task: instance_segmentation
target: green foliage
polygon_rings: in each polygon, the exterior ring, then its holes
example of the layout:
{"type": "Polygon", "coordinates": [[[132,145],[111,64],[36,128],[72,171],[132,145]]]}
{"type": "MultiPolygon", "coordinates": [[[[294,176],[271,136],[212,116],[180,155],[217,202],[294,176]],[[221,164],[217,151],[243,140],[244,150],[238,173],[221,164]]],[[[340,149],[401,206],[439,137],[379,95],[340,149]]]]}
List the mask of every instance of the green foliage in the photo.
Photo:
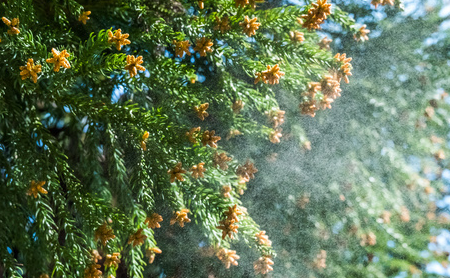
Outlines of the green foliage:
{"type": "MultiPolygon", "coordinates": [[[[257,4],[257,8],[237,7],[234,0],[204,1],[205,8],[200,10],[198,1],[100,0],[18,0],[2,2],[0,12],[9,19],[20,18],[20,35],[7,35],[8,26],[1,25],[0,61],[3,65],[0,70],[0,252],[0,270],[5,277],[38,277],[45,274],[55,277],[82,277],[94,261],[91,250],[98,250],[103,259],[96,263],[103,264],[107,254],[121,252],[119,268],[99,267],[105,277],[255,277],[252,265],[259,257],[270,256],[275,262],[273,277],[390,277],[404,271],[419,269],[434,257],[422,258],[420,252],[426,249],[430,233],[442,224],[422,217],[440,193],[425,196],[417,191],[406,191],[405,184],[424,188],[429,178],[425,170],[414,170],[410,159],[416,158],[434,170],[445,167],[444,160],[435,161],[431,157],[440,148],[426,139],[432,134],[444,138],[449,105],[440,100],[434,115],[427,118],[428,129],[416,129],[416,122],[424,122],[423,113],[427,102],[438,89],[447,89],[441,59],[448,54],[441,50],[445,42],[426,48],[421,43],[429,36],[425,28],[435,28],[441,21],[434,12],[417,21],[401,17],[384,20],[379,28],[381,34],[361,47],[352,38],[358,31],[355,22],[369,14],[368,9],[350,5],[342,9],[334,5],[323,31],[340,39],[341,53],[350,51],[355,75],[332,111],[321,112],[312,120],[300,115],[297,107],[305,103],[308,83],[317,82],[342,66],[330,51],[319,47],[322,34],[302,28],[297,19],[308,12],[312,5],[280,5],[276,0],[257,4]],[[223,237],[219,227],[227,217],[226,211],[236,204],[242,212],[234,239],[223,237]],[[185,181],[170,182],[170,172],[180,161],[185,170],[204,161],[205,176],[197,179],[184,173],[185,181]],[[276,85],[254,82],[256,73],[277,64],[285,74],[276,85]],[[281,109],[286,112],[282,143],[274,146],[269,137],[278,128],[267,114],[281,109]],[[55,72],[47,61],[53,48],[59,51],[67,50],[71,67],[55,72]],[[237,250],[240,265],[227,270],[214,255],[221,248],[237,250]],[[142,56],[146,70],[131,78],[126,69],[127,55],[142,56]],[[43,67],[36,84],[20,75],[29,58],[43,67]],[[247,37],[239,26],[245,16],[256,17],[261,25],[255,36],[247,37]],[[110,33],[120,29],[131,42],[119,51],[109,40],[110,33]],[[182,227],[169,224],[174,213],[188,208],[191,222],[182,227]],[[213,41],[212,52],[203,57],[193,50],[201,36],[213,41]],[[213,130],[222,137],[216,150],[202,142],[202,133],[213,130]],[[242,165],[253,162],[259,170],[254,181],[242,181],[242,165]],[[190,41],[192,54],[175,57],[174,41],[190,41]],[[39,193],[37,199],[27,194],[33,181],[44,181],[48,194],[39,193]],[[215,167],[215,153],[225,153],[233,158],[226,169],[215,167]],[[105,224],[115,235],[104,246],[98,239],[100,226],[105,224]],[[371,232],[376,235],[377,245],[360,247],[360,236],[371,232]],[[164,218],[160,229],[147,227],[146,221],[155,212],[164,218]],[[203,122],[197,117],[193,107],[209,102],[208,116],[203,122]],[[215,28],[216,18],[229,17],[230,31],[221,32],[215,28]],[[128,239],[141,228],[146,237],[142,245],[133,246],[128,239]],[[394,37],[409,43],[389,50],[390,56],[376,50],[388,47],[394,37]],[[327,269],[318,268],[316,257],[320,250],[327,250],[327,269]],[[267,231],[275,247],[260,242],[255,235],[262,229],[267,231]],[[193,144],[185,134],[198,125],[202,129],[193,144]],[[302,31],[305,39],[302,43],[290,40],[290,31],[302,31]],[[380,222],[380,212],[392,210],[392,224],[380,222]],[[157,246],[163,251],[149,264],[148,250],[157,246]],[[402,205],[408,208],[411,220],[402,222],[396,212],[401,213],[402,205]],[[422,65],[418,53],[431,50],[435,53],[422,65]],[[84,11],[92,11],[85,26],[77,19],[84,11]],[[232,105],[240,99],[245,105],[239,113],[233,112],[232,105]],[[223,185],[231,186],[230,197],[224,197],[223,185]],[[298,203],[302,197],[310,198],[304,207],[298,203]],[[436,66],[443,71],[438,74],[429,70],[436,66]],[[345,12],[345,8],[357,16],[353,19],[345,12]],[[314,150],[306,151],[309,141],[314,150]],[[414,231],[419,222],[423,229],[414,231]]],[[[444,188],[439,176],[431,181],[432,188],[444,188]]]]}

